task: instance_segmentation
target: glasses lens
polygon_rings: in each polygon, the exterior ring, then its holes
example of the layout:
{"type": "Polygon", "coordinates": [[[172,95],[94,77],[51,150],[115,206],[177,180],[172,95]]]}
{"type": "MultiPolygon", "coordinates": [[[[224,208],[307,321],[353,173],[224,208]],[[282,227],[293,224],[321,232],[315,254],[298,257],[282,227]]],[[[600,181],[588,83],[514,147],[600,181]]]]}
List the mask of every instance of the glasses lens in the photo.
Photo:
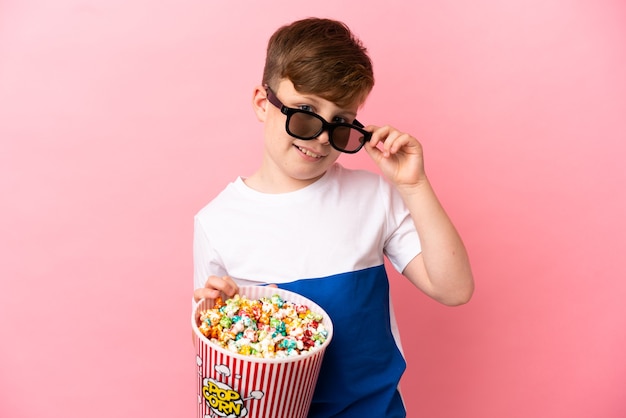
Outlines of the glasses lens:
{"type": "Polygon", "coordinates": [[[290,115],[287,128],[290,133],[303,139],[311,139],[317,136],[322,129],[323,123],[320,119],[311,114],[303,112],[295,112],[290,115]]]}
{"type": "Polygon", "coordinates": [[[364,134],[358,130],[347,126],[336,126],[332,132],[331,141],[336,148],[346,152],[355,152],[359,150],[365,141],[364,134]]]}
{"type": "MultiPolygon", "coordinates": [[[[298,138],[307,140],[317,138],[322,132],[325,126],[324,120],[316,114],[302,110],[290,109],[291,113],[288,115],[286,128],[289,134],[298,138]]],[[[335,148],[341,151],[349,153],[357,152],[362,146],[366,140],[365,135],[360,131],[349,125],[339,125],[331,124],[327,126],[330,137],[330,141],[335,148]]]]}

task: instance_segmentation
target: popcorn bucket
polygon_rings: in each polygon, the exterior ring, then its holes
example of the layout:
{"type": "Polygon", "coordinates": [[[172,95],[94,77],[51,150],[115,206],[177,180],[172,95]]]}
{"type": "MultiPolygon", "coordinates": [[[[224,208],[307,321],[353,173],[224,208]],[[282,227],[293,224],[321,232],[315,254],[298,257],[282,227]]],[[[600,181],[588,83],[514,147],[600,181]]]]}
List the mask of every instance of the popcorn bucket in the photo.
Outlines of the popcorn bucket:
{"type": "Polygon", "coordinates": [[[198,326],[199,312],[213,308],[214,300],[202,300],[196,303],[191,319],[196,341],[197,379],[198,403],[197,418],[215,418],[219,417],[234,418],[305,418],[308,413],[321,365],[324,353],[331,340],[333,329],[331,320],[324,310],[312,301],[298,294],[279,288],[264,286],[240,286],[240,295],[252,301],[265,297],[269,298],[273,295],[279,295],[284,301],[308,306],[310,310],[323,316],[322,323],[329,333],[323,344],[295,356],[284,358],[262,358],[235,353],[211,341],[203,335],[198,326]]]}

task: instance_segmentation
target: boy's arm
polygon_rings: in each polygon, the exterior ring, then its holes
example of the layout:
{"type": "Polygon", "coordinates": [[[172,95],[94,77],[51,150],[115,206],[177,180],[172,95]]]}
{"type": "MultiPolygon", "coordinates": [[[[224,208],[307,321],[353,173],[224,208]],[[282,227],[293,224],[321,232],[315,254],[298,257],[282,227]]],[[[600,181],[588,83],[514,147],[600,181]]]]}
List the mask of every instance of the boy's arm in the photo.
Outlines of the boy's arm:
{"type": "Polygon", "coordinates": [[[372,138],[365,148],[370,156],[378,166],[385,177],[396,186],[409,210],[420,238],[422,250],[406,267],[402,273],[414,284],[432,298],[447,305],[457,305],[465,303],[471,298],[474,288],[474,283],[468,256],[465,247],[459,234],[440,203],[425,174],[421,144],[413,137],[390,126],[380,127],[371,126],[367,128],[373,132],[372,138]]]}
{"type": "Polygon", "coordinates": [[[446,305],[459,305],[470,301],[474,288],[473,277],[467,252],[460,236],[438,200],[429,182],[426,181],[414,188],[399,188],[401,194],[408,207],[420,238],[422,250],[405,268],[402,273],[419,288],[432,298],[446,305]]]}

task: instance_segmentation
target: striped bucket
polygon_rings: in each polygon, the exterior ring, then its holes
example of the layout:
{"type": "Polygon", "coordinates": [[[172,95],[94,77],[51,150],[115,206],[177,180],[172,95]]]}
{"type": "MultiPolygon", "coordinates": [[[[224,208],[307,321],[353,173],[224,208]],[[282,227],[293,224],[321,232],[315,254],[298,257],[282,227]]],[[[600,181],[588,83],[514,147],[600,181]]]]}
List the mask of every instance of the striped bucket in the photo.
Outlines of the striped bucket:
{"type": "Polygon", "coordinates": [[[322,323],[328,331],[328,336],[324,344],[309,351],[293,357],[268,359],[242,355],[232,352],[213,343],[200,332],[197,322],[201,311],[212,308],[213,300],[202,300],[195,304],[192,317],[192,326],[196,338],[197,386],[198,399],[197,418],[225,417],[230,418],[305,418],[308,413],[324,353],[331,340],[333,328],[331,320],[324,310],[312,301],[298,294],[279,288],[263,286],[240,286],[240,295],[255,300],[277,294],[286,301],[306,305],[314,312],[323,315],[322,323]]]}

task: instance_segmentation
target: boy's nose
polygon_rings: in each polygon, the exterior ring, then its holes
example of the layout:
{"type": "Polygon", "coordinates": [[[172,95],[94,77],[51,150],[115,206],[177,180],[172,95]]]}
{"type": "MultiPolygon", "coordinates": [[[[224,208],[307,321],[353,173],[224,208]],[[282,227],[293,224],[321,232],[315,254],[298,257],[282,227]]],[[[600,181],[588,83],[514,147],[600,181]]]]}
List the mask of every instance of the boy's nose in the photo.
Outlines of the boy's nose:
{"type": "Polygon", "coordinates": [[[318,141],[324,145],[328,145],[329,143],[329,133],[327,130],[323,130],[316,138],[318,141]]]}

